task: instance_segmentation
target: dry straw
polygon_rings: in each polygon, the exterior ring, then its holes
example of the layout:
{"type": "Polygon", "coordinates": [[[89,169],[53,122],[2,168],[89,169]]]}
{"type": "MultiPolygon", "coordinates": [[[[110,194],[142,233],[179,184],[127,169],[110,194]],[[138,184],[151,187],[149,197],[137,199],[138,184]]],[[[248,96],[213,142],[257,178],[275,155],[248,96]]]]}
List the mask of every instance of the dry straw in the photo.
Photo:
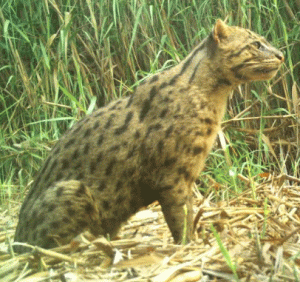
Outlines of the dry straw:
{"type": "Polygon", "coordinates": [[[7,252],[8,244],[12,239],[15,228],[16,218],[7,215],[7,211],[2,211],[2,231],[12,220],[14,224],[7,231],[0,234],[2,250],[0,258],[0,281],[50,281],[84,281],[145,281],[162,282],[173,281],[297,281],[300,269],[300,247],[299,243],[300,223],[300,179],[284,175],[278,176],[264,175],[260,184],[241,175],[238,177],[250,187],[238,196],[226,202],[214,202],[211,197],[203,198],[199,193],[195,193],[195,222],[196,240],[185,246],[174,245],[167,226],[163,218],[160,207],[157,203],[152,204],[148,209],[140,212],[129,221],[122,229],[117,239],[110,242],[103,238],[93,238],[88,234],[81,235],[69,245],[51,250],[46,250],[34,246],[31,253],[19,255],[7,252]],[[211,224],[218,234],[212,232],[211,224]],[[255,188],[255,198],[252,196],[255,188]],[[229,257],[231,265],[227,263],[229,257]]]}

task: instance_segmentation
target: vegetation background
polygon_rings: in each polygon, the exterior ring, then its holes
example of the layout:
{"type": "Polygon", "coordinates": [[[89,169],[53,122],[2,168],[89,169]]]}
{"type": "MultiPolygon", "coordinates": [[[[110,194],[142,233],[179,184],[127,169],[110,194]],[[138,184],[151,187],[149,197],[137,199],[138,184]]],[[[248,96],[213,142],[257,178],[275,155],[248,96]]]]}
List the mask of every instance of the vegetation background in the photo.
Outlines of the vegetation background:
{"type": "Polygon", "coordinates": [[[248,28],[264,36],[285,54],[285,64],[273,81],[241,86],[230,98],[222,132],[214,149],[210,156],[199,187],[205,191],[209,188],[221,188],[217,194],[228,195],[241,191],[245,185],[237,174],[256,179],[273,174],[286,173],[296,177],[300,177],[300,148],[299,144],[300,114],[299,82],[300,72],[300,0],[291,1],[283,0],[139,0],[25,0],[1,0],[0,17],[0,203],[21,199],[41,163],[59,137],[79,119],[114,99],[131,94],[137,84],[147,76],[174,65],[188,54],[211,30],[217,18],[226,19],[229,25],[237,25],[248,28]]]}

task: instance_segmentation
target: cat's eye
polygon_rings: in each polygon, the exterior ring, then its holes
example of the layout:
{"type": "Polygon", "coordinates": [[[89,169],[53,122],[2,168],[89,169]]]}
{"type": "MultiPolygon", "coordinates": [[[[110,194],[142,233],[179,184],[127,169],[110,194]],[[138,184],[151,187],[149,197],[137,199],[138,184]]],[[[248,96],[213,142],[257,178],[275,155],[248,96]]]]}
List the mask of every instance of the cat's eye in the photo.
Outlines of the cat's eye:
{"type": "Polygon", "coordinates": [[[263,46],[260,41],[256,41],[254,43],[253,41],[253,45],[258,49],[261,49],[263,46]]]}

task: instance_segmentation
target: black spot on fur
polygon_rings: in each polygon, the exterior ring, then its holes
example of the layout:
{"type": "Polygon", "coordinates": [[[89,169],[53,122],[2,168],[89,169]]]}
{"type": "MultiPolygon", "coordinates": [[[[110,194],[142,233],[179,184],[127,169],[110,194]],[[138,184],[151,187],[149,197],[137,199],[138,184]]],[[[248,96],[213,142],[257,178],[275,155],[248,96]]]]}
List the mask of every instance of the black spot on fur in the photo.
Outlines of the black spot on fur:
{"type": "Polygon", "coordinates": [[[83,125],[77,125],[77,128],[76,126],[73,132],[74,133],[76,134],[77,133],[81,130],[82,126],[83,125]]]}
{"type": "MultiPolygon", "coordinates": [[[[191,87],[189,86],[185,87],[183,87],[179,89],[179,92],[183,93],[181,92],[186,92],[190,90],[191,87]]],[[[177,109],[179,112],[180,108],[180,104],[177,105],[177,109]]]]}
{"type": "Polygon", "coordinates": [[[181,73],[176,74],[171,80],[170,78],[169,85],[174,85],[179,77],[185,72],[191,63],[196,54],[204,48],[204,43],[203,43],[198,47],[193,52],[186,60],[183,64],[181,69],[180,72],[181,73]]]}
{"type": "Polygon", "coordinates": [[[97,188],[98,191],[103,191],[106,187],[105,182],[103,181],[101,181],[97,188]]]}
{"type": "Polygon", "coordinates": [[[115,135],[119,135],[125,132],[128,128],[130,122],[133,116],[133,112],[128,112],[130,113],[127,113],[125,120],[124,125],[123,125],[115,130],[115,135]]]}
{"type": "Polygon", "coordinates": [[[134,135],[134,138],[138,139],[138,137],[139,139],[141,135],[139,131],[137,129],[134,135]]]}
{"type": "Polygon", "coordinates": [[[166,131],[165,133],[165,137],[168,138],[173,131],[174,127],[172,124],[166,131]]]}
{"type": "Polygon", "coordinates": [[[104,112],[101,108],[95,115],[95,117],[98,117],[104,114],[104,112]]]}
{"type": "Polygon", "coordinates": [[[68,215],[71,217],[75,216],[73,215],[76,214],[76,212],[73,208],[69,207],[68,206],[67,211],[68,215]]]}
{"type": "Polygon", "coordinates": [[[120,149],[120,145],[115,145],[113,146],[108,150],[112,152],[114,151],[118,151],[120,149]]]}
{"type": "Polygon", "coordinates": [[[127,102],[126,108],[130,107],[131,103],[132,105],[134,95],[133,94],[129,97],[128,104],[127,102]]]}
{"type": "Polygon", "coordinates": [[[146,137],[148,137],[152,131],[156,131],[162,128],[162,125],[160,123],[156,123],[158,124],[150,125],[147,130],[146,137]]]}
{"type": "Polygon", "coordinates": [[[87,228],[88,226],[88,225],[87,221],[83,220],[78,220],[78,226],[80,226],[80,229],[83,230],[87,228]]]}
{"type": "Polygon", "coordinates": [[[108,109],[109,111],[114,110],[116,109],[117,105],[118,104],[115,104],[108,109]]]}
{"type": "Polygon", "coordinates": [[[95,171],[97,167],[97,165],[93,160],[90,164],[90,168],[89,166],[90,170],[90,172],[92,175],[95,171]]]}
{"type": "Polygon", "coordinates": [[[141,143],[140,146],[140,154],[143,156],[145,156],[147,152],[145,143],[141,143]]]}
{"type": "Polygon", "coordinates": [[[247,78],[244,74],[243,76],[239,71],[245,66],[245,63],[242,63],[238,65],[231,68],[231,71],[234,73],[235,77],[241,80],[247,80],[247,78]]]}
{"type": "Polygon", "coordinates": [[[174,187],[171,185],[164,185],[166,186],[161,186],[159,190],[163,191],[170,190],[174,187]]]}
{"type": "Polygon", "coordinates": [[[32,235],[33,241],[36,241],[37,237],[37,232],[36,232],[32,235]]]}
{"type": "Polygon", "coordinates": [[[86,220],[78,220],[78,230],[83,230],[87,228],[88,226],[88,224],[86,220]]]}
{"type": "Polygon", "coordinates": [[[62,179],[64,175],[63,174],[61,171],[57,173],[59,174],[56,175],[55,181],[58,181],[62,179]]]}
{"type": "Polygon", "coordinates": [[[195,134],[195,136],[204,136],[204,133],[201,131],[196,131],[195,134]]]}
{"type": "Polygon", "coordinates": [[[196,146],[198,147],[194,147],[193,150],[193,155],[195,156],[199,154],[203,151],[203,147],[196,146]]]}
{"type": "Polygon", "coordinates": [[[100,126],[100,122],[98,120],[94,123],[93,128],[95,130],[100,126]]]}
{"type": "Polygon", "coordinates": [[[155,75],[151,77],[149,83],[150,84],[155,82],[159,80],[159,76],[157,75],[155,75]]]}
{"type": "Polygon", "coordinates": [[[179,167],[178,169],[178,173],[184,176],[185,180],[188,181],[191,179],[191,176],[189,171],[187,171],[186,167],[179,167]]]}
{"type": "Polygon", "coordinates": [[[51,228],[54,229],[58,229],[59,228],[61,223],[58,221],[54,221],[50,223],[51,228]]]}
{"type": "Polygon", "coordinates": [[[88,154],[90,146],[89,142],[88,144],[87,142],[84,147],[83,153],[86,154],[88,154]]]}
{"type": "Polygon", "coordinates": [[[120,180],[119,180],[116,185],[115,191],[120,191],[120,190],[123,186],[123,182],[120,180]]]}
{"type": "Polygon", "coordinates": [[[175,151],[178,152],[180,147],[180,142],[178,141],[181,141],[177,139],[175,143],[175,151]]]}
{"type": "Polygon", "coordinates": [[[44,173],[47,168],[49,164],[52,159],[52,158],[50,155],[45,162],[41,171],[40,174],[41,175],[44,173]]]}
{"type": "Polygon", "coordinates": [[[82,180],[84,177],[84,173],[83,172],[79,172],[77,176],[76,175],[76,180],[82,180]]]}
{"type": "Polygon", "coordinates": [[[133,213],[135,213],[137,210],[138,212],[138,210],[140,206],[139,202],[134,198],[130,199],[130,205],[129,205],[133,213]]]}
{"type": "Polygon", "coordinates": [[[147,114],[150,109],[151,102],[150,100],[146,100],[143,104],[142,111],[140,112],[140,116],[139,118],[141,123],[143,121],[147,114]]]}
{"type": "Polygon", "coordinates": [[[214,123],[212,119],[208,118],[201,118],[199,119],[201,123],[207,123],[205,124],[210,125],[214,123]]]}
{"type": "MultiPolygon", "coordinates": [[[[172,102],[173,100],[168,97],[165,97],[163,100],[164,103],[172,102]]],[[[170,96],[172,93],[171,89],[168,93],[170,96]]]]}
{"type": "Polygon", "coordinates": [[[104,138],[105,137],[101,134],[98,139],[97,144],[99,147],[103,142],[104,138]]]}
{"type": "Polygon", "coordinates": [[[50,168],[51,173],[55,167],[56,169],[57,163],[58,163],[56,159],[55,159],[51,165],[50,168]]]}
{"type": "Polygon", "coordinates": [[[128,150],[127,159],[132,157],[133,156],[136,149],[135,145],[129,152],[128,150]]]}
{"type": "Polygon", "coordinates": [[[153,100],[157,93],[157,90],[155,86],[153,86],[150,91],[148,99],[144,101],[141,112],[140,111],[140,115],[139,119],[141,123],[142,122],[148,113],[151,107],[151,104],[153,100]]]}
{"type": "Polygon", "coordinates": [[[198,70],[199,66],[201,62],[201,59],[194,68],[193,72],[189,80],[189,83],[192,83],[198,70]]]}
{"type": "Polygon", "coordinates": [[[178,173],[181,174],[183,174],[186,170],[186,168],[184,167],[179,167],[178,169],[178,173]]]}
{"type": "Polygon", "coordinates": [[[166,108],[162,110],[159,116],[160,118],[164,118],[168,112],[168,109],[166,108]]]}
{"type": "Polygon", "coordinates": [[[95,211],[94,207],[91,203],[87,203],[85,206],[85,212],[88,214],[90,214],[94,212],[95,211]]]}
{"type": "Polygon", "coordinates": [[[125,198],[121,193],[117,198],[116,203],[118,205],[122,204],[124,202],[125,198]]]}
{"type": "Polygon", "coordinates": [[[115,158],[111,160],[108,165],[105,172],[106,176],[108,176],[112,173],[113,167],[114,167],[116,163],[116,159],[115,158]]]}
{"type": "Polygon", "coordinates": [[[86,193],[86,188],[83,183],[80,183],[80,185],[76,192],[76,197],[82,197],[82,195],[86,193]]]}
{"type": "Polygon", "coordinates": [[[75,143],[76,139],[74,138],[72,139],[71,139],[66,143],[64,147],[65,149],[68,148],[75,143]]]}
{"type": "Polygon", "coordinates": [[[173,116],[175,119],[185,119],[185,116],[182,114],[177,114],[173,116]]]}
{"type": "Polygon", "coordinates": [[[110,208],[110,202],[106,200],[104,200],[102,201],[102,205],[104,209],[105,210],[109,210],[110,208]]]}
{"type": "Polygon", "coordinates": [[[65,200],[64,202],[64,206],[70,207],[71,205],[72,207],[72,202],[69,200],[65,200]]]}
{"type": "Polygon", "coordinates": [[[170,78],[169,84],[170,86],[174,85],[180,75],[181,74],[176,74],[171,80],[170,78]]]}
{"type": "Polygon", "coordinates": [[[159,87],[159,89],[162,89],[168,86],[168,83],[167,82],[163,82],[159,87]]]}
{"type": "Polygon", "coordinates": [[[164,166],[167,167],[173,166],[177,161],[177,158],[175,157],[170,157],[172,158],[167,158],[164,162],[164,166]]]}
{"type": "Polygon", "coordinates": [[[34,185],[37,186],[38,186],[40,181],[42,177],[42,174],[40,173],[34,182],[34,185]]]}
{"type": "Polygon", "coordinates": [[[61,197],[64,191],[64,187],[59,187],[56,191],[56,195],[57,197],[61,197]]]}
{"type": "Polygon", "coordinates": [[[38,215],[36,214],[31,216],[32,220],[31,220],[28,222],[27,220],[25,225],[27,230],[27,228],[32,228],[30,229],[35,230],[40,223],[39,220],[40,219],[36,216],[38,215]]]}
{"type": "Polygon", "coordinates": [[[61,169],[64,170],[68,168],[69,168],[69,164],[70,164],[68,160],[67,159],[63,159],[62,161],[62,165],[61,169]]]}
{"type": "Polygon", "coordinates": [[[103,157],[103,155],[101,151],[97,156],[96,162],[98,163],[102,161],[103,157]]]}
{"type": "Polygon", "coordinates": [[[53,155],[57,155],[60,151],[60,147],[59,146],[55,146],[55,147],[52,152],[53,155]]]}
{"type": "MultiPolygon", "coordinates": [[[[51,203],[48,207],[48,212],[52,212],[56,209],[57,205],[56,205],[52,203],[52,205],[51,203]]],[[[34,219],[36,216],[33,216],[34,219]]]]}
{"type": "Polygon", "coordinates": [[[191,175],[189,171],[187,171],[184,173],[184,177],[186,181],[192,180],[190,179],[192,178],[191,175]]]}
{"type": "Polygon", "coordinates": [[[136,168],[132,167],[130,168],[128,168],[124,170],[122,174],[124,177],[128,177],[128,176],[132,177],[136,170],[136,168]]]}
{"type": "Polygon", "coordinates": [[[157,149],[160,155],[161,153],[162,155],[162,153],[164,146],[164,142],[161,140],[160,140],[157,145],[157,149]]]}
{"type": "Polygon", "coordinates": [[[48,233],[48,229],[44,228],[42,229],[41,229],[39,233],[39,237],[44,238],[46,237],[48,233]]]}
{"type": "Polygon", "coordinates": [[[209,118],[206,118],[204,119],[205,123],[209,124],[213,124],[213,120],[209,118]]]}
{"type": "Polygon", "coordinates": [[[139,86],[145,85],[147,83],[147,79],[145,79],[139,83],[139,86]]]}
{"type": "Polygon", "coordinates": [[[113,113],[109,116],[109,117],[107,122],[104,127],[106,129],[110,128],[113,122],[113,118],[114,119],[116,115],[113,113]]]}
{"type": "Polygon", "coordinates": [[[77,148],[73,153],[71,157],[72,160],[76,160],[79,156],[79,152],[77,148]]]}
{"type": "Polygon", "coordinates": [[[70,223],[71,220],[67,217],[63,217],[62,220],[62,222],[66,224],[70,223]]]}
{"type": "Polygon", "coordinates": [[[174,179],[174,186],[175,186],[179,183],[180,179],[181,178],[177,177],[174,179]]]}
{"type": "Polygon", "coordinates": [[[224,78],[220,79],[218,79],[217,82],[217,86],[225,86],[223,85],[227,86],[231,86],[232,85],[230,81],[228,79],[224,78]]]}

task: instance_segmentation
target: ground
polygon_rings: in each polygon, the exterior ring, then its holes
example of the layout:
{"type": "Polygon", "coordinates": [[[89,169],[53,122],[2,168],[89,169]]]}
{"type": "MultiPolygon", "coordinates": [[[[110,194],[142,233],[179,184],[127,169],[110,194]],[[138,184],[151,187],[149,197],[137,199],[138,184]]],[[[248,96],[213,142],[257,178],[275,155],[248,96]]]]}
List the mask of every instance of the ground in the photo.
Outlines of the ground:
{"type": "Polygon", "coordinates": [[[165,222],[159,204],[155,203],[133,216],[122,229],[117,239],[112,241],[102,238],[93,238],[88,234],[81,235],[69,245],[50,250],[34,248],[31,253],[21,255],[13,254],[10,247],[17,222],[17,215],[20,203],[11,203],[10,207],[1,210],[0,281],[151,281],[156,282],[173,281],[299,281],[300,265],[300,236],[300,180],[286,175],[274,176],[269,175],[265,178],[250,180],[240,175],[240,179],[249,184],[249,189],[228,201],[216,202],[213,195],[217,192],[212,190],[204,199],[196,188],[194,209],[195,215],[196,239],[188,245],[180,246],[173,244],[171,235],[165,222]]]}

